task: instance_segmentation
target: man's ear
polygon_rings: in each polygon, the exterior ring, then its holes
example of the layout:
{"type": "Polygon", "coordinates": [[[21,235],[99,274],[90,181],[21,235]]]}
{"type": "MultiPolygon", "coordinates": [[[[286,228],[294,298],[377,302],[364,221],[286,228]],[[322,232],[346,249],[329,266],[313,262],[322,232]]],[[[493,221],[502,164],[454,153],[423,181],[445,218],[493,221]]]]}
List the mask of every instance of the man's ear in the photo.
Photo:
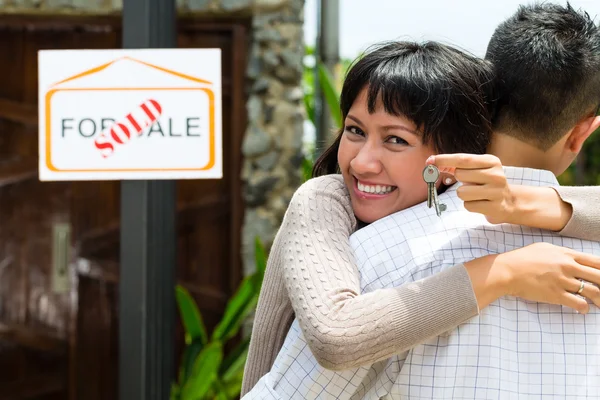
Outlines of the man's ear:
{"type": "Polygon", "coordinates": [[[580,152],[583,146],[584,142],[588,139],[590,135],[600,127],[600,116],[595,115],[589,116],[581,120],[572,130],[566,143],[568,150],[576,154],[580,152]]]}

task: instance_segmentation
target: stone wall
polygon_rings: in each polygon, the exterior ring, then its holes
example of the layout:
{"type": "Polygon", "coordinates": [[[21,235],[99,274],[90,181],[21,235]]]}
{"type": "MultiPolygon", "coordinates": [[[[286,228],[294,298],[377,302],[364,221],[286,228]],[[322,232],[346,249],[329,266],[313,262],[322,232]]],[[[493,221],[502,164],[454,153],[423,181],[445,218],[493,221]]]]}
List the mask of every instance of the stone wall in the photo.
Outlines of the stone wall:
{"type": "MultiPolygon", "coordinates": [[[[242,240],[242,255],[245,275],[254,270],[254,238],[259,236],[268,248],[272,242],[292,195],[301,182],[300,166],[302,161],[303,115],[303,91],[301,85],[302,75],[304,0],[177,0],[179,13],[185,15],[200,15],[223,16],[241,15],[252,16],[252,39],[250,45],[247,69],[248,123],[242,147],[244,158],[242,173],[246,206],[242,240]]],[[[118,14],[122,7],[122,0],[0,0],[0,13],[83,14],[118,14]]]]}
{"type": "Polygon", "coordinates": [[[259,237],[270,246],[294,191],[301,184],[301,173],[303,134],[303,90],[301,86],[302,75],[303,41],[303,16],[304,0],[287,0],[287,7],[278,11],[255,15],[253,19],[254,35],[247,72],[248,78],[253,82],[249,91],[247,107],[249,122],[242,149],[245,159],[241,178],[246,182],[245,192],[246,212],[243,233],[243,249],[245,272],[250,272],[254,265],[253,259],[254,237],[259,237]]]}

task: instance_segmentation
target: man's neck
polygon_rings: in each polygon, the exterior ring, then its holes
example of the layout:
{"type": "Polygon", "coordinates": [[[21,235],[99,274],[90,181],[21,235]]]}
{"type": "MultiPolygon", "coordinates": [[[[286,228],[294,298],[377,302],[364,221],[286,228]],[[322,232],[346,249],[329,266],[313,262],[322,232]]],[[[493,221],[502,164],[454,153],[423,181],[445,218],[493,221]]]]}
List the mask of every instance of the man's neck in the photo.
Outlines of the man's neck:
{"type": "Polygon", "coordinates": [[[517,167],[541,169],[548,169],[549,155],[535,146],[503,133],[499,132],[493,132],[491,140],[488,149],[488,153],[497,156],[501,161],[503,165],[517,167]]]}

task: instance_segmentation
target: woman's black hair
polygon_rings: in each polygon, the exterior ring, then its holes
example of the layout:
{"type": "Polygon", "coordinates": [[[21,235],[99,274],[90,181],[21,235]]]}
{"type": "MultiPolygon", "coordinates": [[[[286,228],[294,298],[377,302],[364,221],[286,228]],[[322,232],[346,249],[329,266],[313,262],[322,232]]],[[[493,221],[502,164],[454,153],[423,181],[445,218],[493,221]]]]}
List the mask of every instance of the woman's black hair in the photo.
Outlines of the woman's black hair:
{"type": "MultiPolygon", "coordinates": [[[[438,153],[462,153],[484,154],[490,139],[494,94],[493,69],[488,62],[449,46],[434,42],[419,43],[401,41],[379,44],[353,63],[346,76],[341,93],[340,106],[344,120],[356,98],[365,87],[368,91],[368,111],[374,113],[379,98],[387,113],[408,118],[415,123],[421,134],[424,145],[431,142],[438,153]]],[[[316,161],[313,170],[313,177],[339,172],[337,154],[343,131],[343,127],[334,142],[316,161]]]]}

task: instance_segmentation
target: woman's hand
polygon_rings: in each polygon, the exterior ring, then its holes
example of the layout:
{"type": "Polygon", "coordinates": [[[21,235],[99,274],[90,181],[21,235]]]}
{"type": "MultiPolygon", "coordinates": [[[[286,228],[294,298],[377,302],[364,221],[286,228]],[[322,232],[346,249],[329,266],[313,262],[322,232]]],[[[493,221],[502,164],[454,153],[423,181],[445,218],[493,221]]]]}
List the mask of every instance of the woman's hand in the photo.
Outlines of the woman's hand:
{"type": "Polygon", "coordinates": [[[469,211],[483,214],[489,222],[494,224],[507,223],[522,225],[555,231],[561,231],[572,217],[572,209],[570,204],[563,201],[555,190],[549,187],[537,187],[508,184],[500,159],[494,155],[454,154],[441,154],[429,158],[426,164],[435,164],[441,171],[452,175],[462,184],[457,190],[458,197],[464,201],[465,208],[469,211]]]}
{"type": "Polygon", "coordinates": [[[600,308],[600,257],[547,243],[536,243],[509,252],[483,257],[464,264],[471,277],[480,308],[485,307],[503,295],[510,295],[533,301],[570,307],[585,315],[589,310],[589,305],[585,298],[590,300],[600,308]],[[584,288],[580,295],[576,294],[580,288],[581,284],[580,278],[584,281],[584,288]]]}
{"type": "Polygon", "coordinates": [[[459,198],[464,201],[465,208],[469,211],[483,214],[490,223],[504,223],[510,221],[515,214],[517,197],[512,193],[512,187],[508,183],[499,158],[493,155],[455,154],[442,154],[428,158],[427,164],[434,164],[443,172],[453,175],[457,181],[461,182],[462,186],[458,188],[457,193],[459,198]]]}

